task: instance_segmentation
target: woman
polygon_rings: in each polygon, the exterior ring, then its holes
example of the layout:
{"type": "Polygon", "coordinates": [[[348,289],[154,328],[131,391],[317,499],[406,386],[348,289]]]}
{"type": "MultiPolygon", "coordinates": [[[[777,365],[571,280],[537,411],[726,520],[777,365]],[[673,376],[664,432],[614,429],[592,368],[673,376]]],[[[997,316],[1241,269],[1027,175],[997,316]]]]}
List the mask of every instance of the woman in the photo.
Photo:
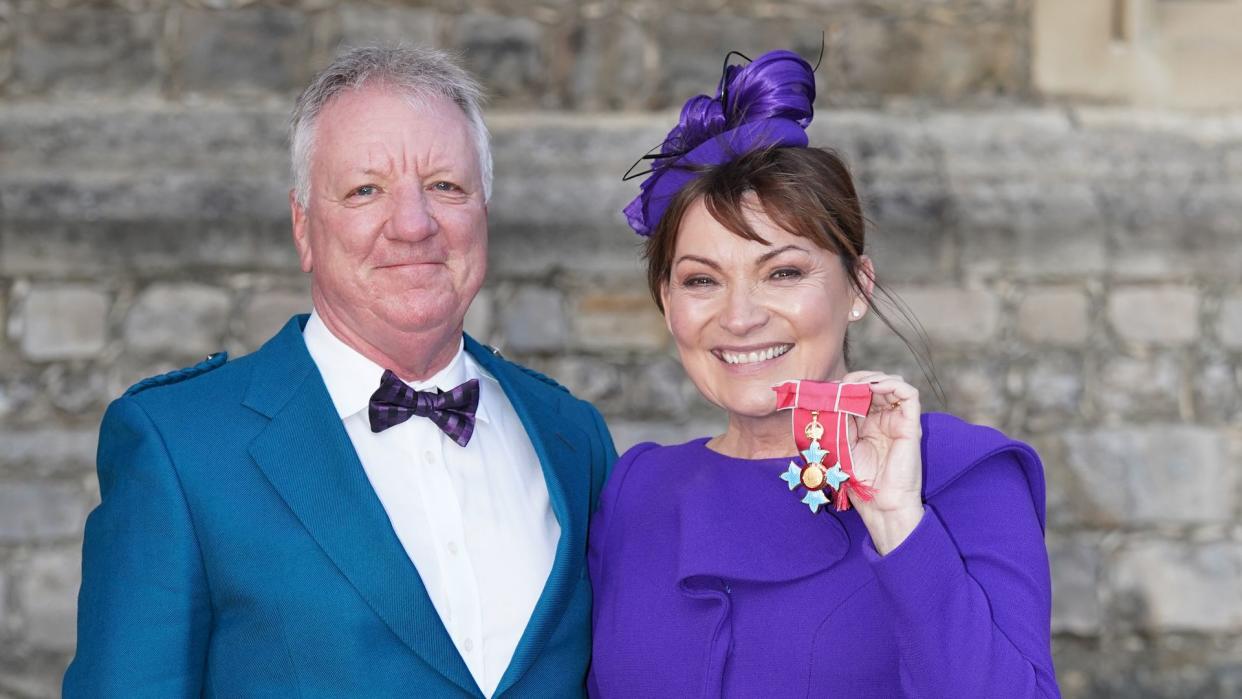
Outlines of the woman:
{"type": "Polygon", "coordinates": [[[778,51],[726,72],[718,96],[690,99],[627,216],[637,232],[645,235],[649,282],[689,376],[705,397],[728,413],[725,433],[675,446],[639,444],[620,458],[610,476],[591,530],[590,571],[595,594],[592,695],[606,697],[1054,697],[1058,694],[1049,649],[1050,583],[1042,533],[1044,510],[1042,470],[1035,452],[997,432],[941,414],[921,415],[918,391],[898,375],[847,369],[846,330],[873,308],[874,270],[864,251],[864,220],[848,170],[834,154],[806,147],[815,89],[811,66],[791,52],[778,51]],[[850,509],[807,507],[781,478],[796,453],[788,412],[778,411],[772,386],[791,379],[861,383],[871,386],[871,410],[849,429],[855,480],[875,492],[869,500],[850,490],[850,509]]]}

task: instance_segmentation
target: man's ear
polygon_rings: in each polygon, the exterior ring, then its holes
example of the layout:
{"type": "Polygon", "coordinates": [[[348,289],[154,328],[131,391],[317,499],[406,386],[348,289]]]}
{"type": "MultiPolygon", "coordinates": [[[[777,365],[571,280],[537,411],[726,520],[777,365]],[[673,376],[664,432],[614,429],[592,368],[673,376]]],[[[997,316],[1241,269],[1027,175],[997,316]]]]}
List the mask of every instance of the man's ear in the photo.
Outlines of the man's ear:
{"type": "Polygon", "coordinates": [[[298,202],[295,190],[290,190],[289,195],[293,238],[300,260],[302,272],[310,273],[313,268],[313,261],[308,228],[309,224],[307,214],[304,208],[298,202]]]}

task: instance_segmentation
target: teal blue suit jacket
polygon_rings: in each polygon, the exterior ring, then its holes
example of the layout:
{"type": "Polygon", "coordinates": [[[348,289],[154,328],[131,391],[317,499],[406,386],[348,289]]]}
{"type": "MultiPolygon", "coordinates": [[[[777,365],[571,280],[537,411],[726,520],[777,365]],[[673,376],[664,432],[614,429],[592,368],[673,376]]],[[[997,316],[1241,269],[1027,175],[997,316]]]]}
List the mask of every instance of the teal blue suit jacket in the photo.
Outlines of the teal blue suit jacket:
{"type": "MultiPolygon", "coordinates": [[[[306,317],[298,316],[256,353],[225,364],[223,357],[137,385],[110,406],[102,424],[98,460],[102,502],[86,521],[77,653],[64,679],[64,697],[479,697],[481,693],[447,633],[366,476],[300,334],[306,317]]],[[[548,379],[507,361],[467,336],[465,349],[498,380],[525,426],[540,459],[561,534],[549,578],[495,697],[582,697],[589,658],[591,593],[585,565],[588,520],[616,451],[597,411],[548,379]]]]}

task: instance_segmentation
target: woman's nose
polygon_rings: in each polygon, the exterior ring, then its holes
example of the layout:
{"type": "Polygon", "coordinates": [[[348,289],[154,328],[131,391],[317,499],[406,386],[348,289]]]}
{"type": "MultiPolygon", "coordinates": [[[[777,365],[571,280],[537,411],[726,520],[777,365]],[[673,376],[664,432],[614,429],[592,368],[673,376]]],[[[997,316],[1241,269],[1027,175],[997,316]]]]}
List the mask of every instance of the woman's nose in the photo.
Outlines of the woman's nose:
{"type": "Polygon", "coordinates": [[[726,299],[725,306],[720,317],[720,325],[736,336],[744,336],[766,324],[769,317],[769,313],[766,307],[758,301],[754,289],[740,285],[730,289],[726,299]]]}

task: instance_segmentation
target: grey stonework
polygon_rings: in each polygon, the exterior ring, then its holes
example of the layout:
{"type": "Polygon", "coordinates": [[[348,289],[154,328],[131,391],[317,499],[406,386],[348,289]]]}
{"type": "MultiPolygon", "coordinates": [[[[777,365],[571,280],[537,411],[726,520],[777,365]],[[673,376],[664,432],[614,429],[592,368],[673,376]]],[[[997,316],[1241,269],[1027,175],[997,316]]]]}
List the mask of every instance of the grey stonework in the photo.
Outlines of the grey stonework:
{"type": "Polygon", "coordinates": [[[340,45],[402,40],[460,50],[488,87],[496,166],[487,285],[467,320],[468,332],[556,379],[603,410],[621,449],[641,440],[676,441],[722,429],[722,417],[687,380],[646,289],[639,244],[619,212],[638,189],[619,175],[668,130],[681,99],[713,86],[725,51],[794,47],[813,59],[826,35],[812,142],[840,150],[853,167],[871,221],[870,248],[880,274],[922,321],[945,400],[936,397],[906,347],[871,314],[850,335],[853,364],[898,372],[920,383],[927,406],[999,427],[1037,447],[1047,470],[1055,654],[1065,697],[1221,697],[1242,695],[1242,161],[1242,113],[1152,111],[1041,94],[1032,73],[1031,0],[860,0],[579,2],[535,0],[476,3],[316,0],[0,0],[0,697],[53,697],[70,654],[82,522],[98,497],[93,467],[98,422],[109,400],[144,376],[175,369],[216,350],[250,352],[311,301],[289,234],[284,124],[295,91],[340,45]]]}

